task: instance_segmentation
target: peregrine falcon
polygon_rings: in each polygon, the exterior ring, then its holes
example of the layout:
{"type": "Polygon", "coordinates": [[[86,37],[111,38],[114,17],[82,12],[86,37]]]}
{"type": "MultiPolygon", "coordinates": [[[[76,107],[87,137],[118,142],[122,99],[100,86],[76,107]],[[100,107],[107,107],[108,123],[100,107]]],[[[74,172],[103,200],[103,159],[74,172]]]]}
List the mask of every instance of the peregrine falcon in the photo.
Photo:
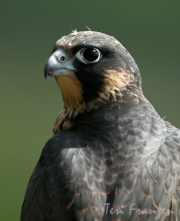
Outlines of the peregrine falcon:
{"type": "Polygon", "coordinates": [[[143,95],[140,72],[133,58],[120,42],[113,37],[99,32],[87,31],[75,32],[63,37],[55,43],[52,53],[45,66],[44,76],[54,76],[62,93],[64,103],[64,107],[55,121],[54,130],[54,136],[45,144],[40,157],[30,179],[25,196],[21,214],[21,221],[140,221],[171,221],[180,221],[180,130],[162,119],[147,99],[143,95]]]}

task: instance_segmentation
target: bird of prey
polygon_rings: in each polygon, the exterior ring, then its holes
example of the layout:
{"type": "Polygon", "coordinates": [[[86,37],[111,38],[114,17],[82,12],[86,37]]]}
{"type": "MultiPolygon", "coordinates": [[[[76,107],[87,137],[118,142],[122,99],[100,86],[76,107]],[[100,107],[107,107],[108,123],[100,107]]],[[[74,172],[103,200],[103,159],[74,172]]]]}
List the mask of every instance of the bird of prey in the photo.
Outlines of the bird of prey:
{"type": "Polygon", "coordinates": [[[87,31],[79,32],[75,31],[69,35],[63,37],[55,43],[52,53],[45,66],[44,76],[54,76],[63,95],[64,107],[55,121],[54,134],[45,145],[39,160],[30,179],[22,208],[21,221],[140,221],[173,221],[180,221],[180,130],[162,119],[147,99],[143,95],[140,72],[134,60],[120,42],[113,37],[99,32],[87,31]]]}

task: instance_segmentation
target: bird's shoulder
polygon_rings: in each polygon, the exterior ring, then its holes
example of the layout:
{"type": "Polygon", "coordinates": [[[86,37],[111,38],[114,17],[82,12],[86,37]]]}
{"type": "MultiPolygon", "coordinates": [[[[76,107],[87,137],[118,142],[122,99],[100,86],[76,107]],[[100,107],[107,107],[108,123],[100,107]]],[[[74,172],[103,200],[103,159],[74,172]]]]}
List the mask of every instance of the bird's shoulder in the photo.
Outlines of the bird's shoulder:
{"type": "MultiPolygon", "coordinates": [[[[69,205],[72,199],[72,197],[65,196],[65,191],[62,189],[66,189],[68,181],[66,178],[70,176],[71,169],[74,167],[75,176],[80,164],[76,165],[78,156],[77,149],[78,151],[77,144],[79,148],[76,135],[74,130],[56,134],[51,138],[47,142],[42,150],[42,152],[34,170],[29,181],[22,209],[21,220],[25,221],[34,220],[45,220],[45,216],[47,220],[51,220],[51,217],[48,217],[54,209],[50,204],[50,202],[55,201],[54,204],[57,205],[56,198],[57,187],[59,187],[59,196],[62,200],[61,204],[64,205],[64,204],[69,205]]],[[[66,212],[59,210],[55,215],[63,218],[61,219],[71,220],[72,213],[68,209],[66,212]]]]}
{"type": "Polygon", "coordinates": [[[167,134],[166,139],[168,141],[166,142],[171,141],[175,144],[176,144],[177,147],[180,146],[180,129],[177,128],[170,123],[166,121],[165,120],[165,124],[167,128],[167,134]]]}

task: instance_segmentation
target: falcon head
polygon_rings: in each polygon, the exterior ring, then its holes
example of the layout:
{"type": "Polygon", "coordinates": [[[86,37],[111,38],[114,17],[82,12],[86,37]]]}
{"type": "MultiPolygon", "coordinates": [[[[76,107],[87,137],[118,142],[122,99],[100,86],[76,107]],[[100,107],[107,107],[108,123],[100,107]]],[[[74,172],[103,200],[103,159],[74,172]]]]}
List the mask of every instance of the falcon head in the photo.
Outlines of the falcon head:
{"type": "Polygon", "coordinates": [[[78,32],[75,31],[69,35],[63,37],[57,41],[53,49],[52,53],[45,66],[44,73],[45,77],[50,76],[54,76],[59,86],[63,96],[64,102],[64,108],[55,122],[54,133],[61,131],[67,130],[73,127],[75,118],[81,113],[97,108],[108,103],[120,100],[122,96],[123,91],[130,91],[132,87],[141,90],[141,79],[139,70],[134,60],[125,48],[120,43],[120,42],[113,37],[99,32],[88,31],[78,32]]]}

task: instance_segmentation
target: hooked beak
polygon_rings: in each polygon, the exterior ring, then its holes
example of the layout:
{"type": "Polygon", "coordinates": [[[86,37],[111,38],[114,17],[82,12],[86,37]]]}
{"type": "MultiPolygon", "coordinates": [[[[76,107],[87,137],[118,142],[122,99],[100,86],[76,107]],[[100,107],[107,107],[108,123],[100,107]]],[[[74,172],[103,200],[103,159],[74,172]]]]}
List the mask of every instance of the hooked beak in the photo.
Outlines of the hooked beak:
{"type": "Polygon", "coordinates": [[[44,70],[44,77],[46,78],[48,76],[55,76],[62,75],[70,71],[74,71],[78,70],[73,66],[72,62],[74,61],[71,59],[69,59],[68,55],[61,49],[59,49],[53,53],[46,63],[44,70]]]}

